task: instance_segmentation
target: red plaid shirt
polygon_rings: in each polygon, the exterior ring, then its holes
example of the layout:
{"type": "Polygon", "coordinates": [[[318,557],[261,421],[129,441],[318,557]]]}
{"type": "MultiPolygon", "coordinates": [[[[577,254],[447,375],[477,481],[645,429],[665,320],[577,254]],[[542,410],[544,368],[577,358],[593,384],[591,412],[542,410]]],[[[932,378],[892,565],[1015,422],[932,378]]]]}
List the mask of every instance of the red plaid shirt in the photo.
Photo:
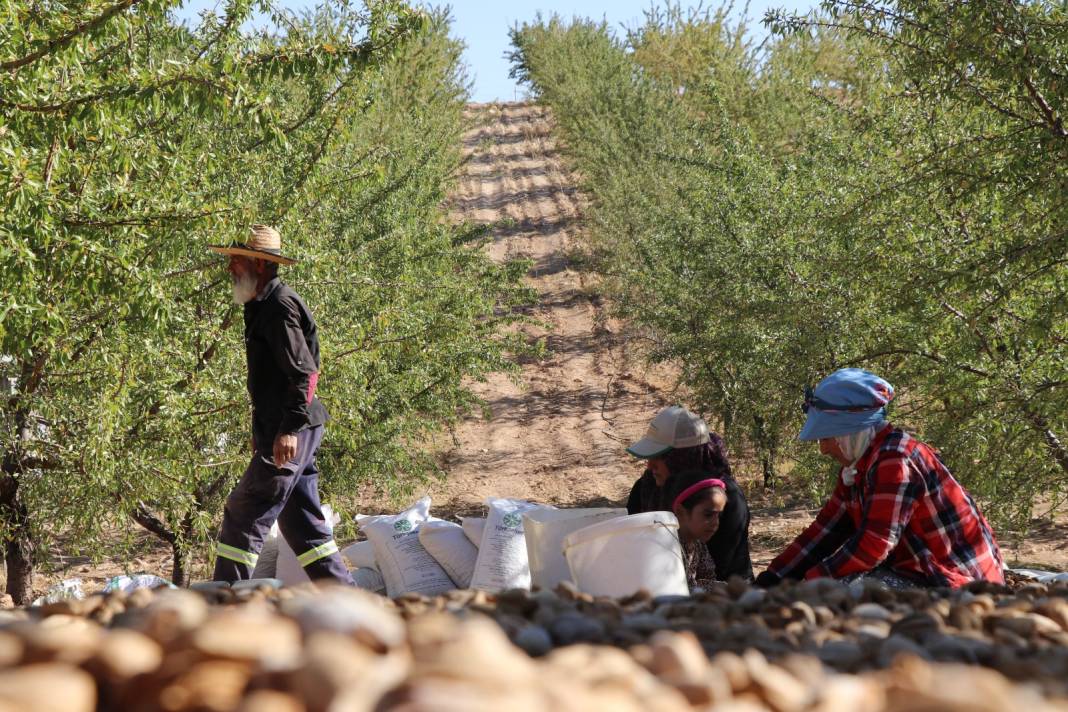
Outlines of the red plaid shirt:
{"type": "Polygon", "coordinates": [[[978,579],[1004,583],[1003,561],[991,528],[961,484],[950,473],[934,449],[889,424],[876,434],[866,454],[856,463],[857,477],[853,486],[846,486],[840,477],[833,494],[812,523],[770,565],[768,570],[784,578],[845,577],[883,566],[907,578],[926,585],[957,587],[978,579]]]}

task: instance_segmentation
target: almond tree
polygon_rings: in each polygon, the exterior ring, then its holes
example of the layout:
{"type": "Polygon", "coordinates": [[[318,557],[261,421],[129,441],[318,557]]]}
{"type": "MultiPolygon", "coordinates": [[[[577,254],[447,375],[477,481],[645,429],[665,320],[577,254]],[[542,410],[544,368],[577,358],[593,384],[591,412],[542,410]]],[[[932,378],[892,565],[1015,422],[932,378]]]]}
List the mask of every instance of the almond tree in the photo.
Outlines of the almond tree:
{"type": "Polygon", "coordinates": [[[24,0],[0,2],[0,353],[8,388],[0,412],[4,451],[0,481],[0,530],[7,566],[7,590],[19,604],[31,597],[31,575],[57,537],[91,555],[103,552],[102,529],[133,520],[172,545],[175,580],[186,580],[190,554],[213,531],[222,496],[247,459],[248,419],[240,313],[230,302],[224,265],[206,251],[205,244],[243,239],[251,222],[273,222],[281,228],[288,249],[308,259],[288,275],[334,321],[324,336],[324,400],[335,398],[337,444],[353,442],[344,429],[368,429],[378,420],[391,424],[360,453],[329,443],[341,462],[364,461],[362,468],[345,469],[337,487],[376,468],[387,477],[415,476],[419,459],[420,442],[404,444],[402,433],[422,434],[454,417],[470,400],[460,381],[502,364],[494,306],[516,295],[515,269],[488,266],[465,239],[468,229],[442,227],[436,213],[454,150],[444,148],[460,129],[454,46],[445,43],[444,21],[395,2],[376,2],[361,10],[336,2],[298,19],[262,3],[234,0],[190,29],[173,22],[171,1],[80,2],[46,12],[24,0]],[[365,122],[387,120],[389,112],[442,110],[437,135],[403,135],[413,146],[380,140],[365,122]],[[434,330],[397,339],[375,320],[393,293],[406,308],[434,308],[434,330]],[[419,273],[357,261],[354,246],[379,240],[429,254],[419,273]],[[401,356],[387,344],[397,343],[413,373],[429,370],[422,380],[389,370],[370,382],[344,353],[368,350],[379,341],[387,368],[401,356]],[[377,99],[390,96],[399,71],[426,95],[439,88],[442,101],[425,106],[390,100],[378,114],[377,99]],[[355,394],[397,393],[404,407],[346,410],[355,394]],[[271,31],[242,31],[254,9],[273,14],[271,31]],[[433,301],[415,299],[428,283],[437,286],[433,301]],[[398,424],[407,419],[426,424],[410,431],[398,424]]]}

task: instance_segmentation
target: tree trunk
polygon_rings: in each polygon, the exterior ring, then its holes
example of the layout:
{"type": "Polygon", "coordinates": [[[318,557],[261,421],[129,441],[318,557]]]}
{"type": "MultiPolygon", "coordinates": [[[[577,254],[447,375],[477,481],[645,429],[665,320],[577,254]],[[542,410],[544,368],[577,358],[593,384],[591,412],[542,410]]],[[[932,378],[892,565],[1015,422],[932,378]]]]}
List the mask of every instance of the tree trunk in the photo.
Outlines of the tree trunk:
{"type": "Polygon", "coordinates": [[[773,488],[775,483],[774,453],[771,451],[764,451],[761,458],[763,474],[763,489],[768,490],[773,488]]]}
{"type": "Polygon", "coordinates": [[[180,574],[184,576],[184,567],[182,563],[181,552],[183,548],[180,542],[180,538],[175,532],[168,528],[165,522],[154,514],[144,503],[139,502],[137,508],[130,514],[135,522],[165,542],[171,545],[172,551],[172,582],[176,585],[180,585],[174,576],[180,574]]]}
{"type": "Polygon", "coordinates": [[[171,546],[172,554],[172,564],[171,581],[177,586],[187,586],[189,582],[192,555],[191,544],[196,541],[195,518],[216,498],[227,481],[226,475],[219,475],[213,480],[198,487],[194,495],[193,505],[187,510],[177,530],[173,530],[160,518],[153,513],[144,503],[140,503],[131,515],[135,522],[171,546]]]}
{"type": "Polygon", "coordinates": [[[32,601],[32,581],[34,569],[32,540],[29,534],[29,517],[25,506],[18,496],[18,481],[13,475],[5,473],[0,481],[0,525],[7,533],[3,541],[4,557],[7,572],[6,591],[12,598],[16,605],[26,605],[32,601]]]}
{"type": "Polygon", "coordinates": [[[774,487],[776,478],[775,465],[776,450],[767,432],[764,419],[760,415],[754,416],[755,440],[761,461],[763,476],[763,488],[768,491],[774,487]]]}
{"type": "Polygon", "coordinates": [[[172,556],[172,563],[171,580],[176,586],[183,587],[188,585],[188,578],[190,553],[188,544],[190,540],[188,536],[182,536],[192,531],[193,511],[188,512],[183,519],[182,534],[169,528],[164,521],[155,515],[148,507],[141,503],[132,514],[132,518],[141,526],[171,546],[172,556]]]}
{"type": "Polygon", "coordinates": [[[179,539],[172,543],[172,565],[171,580],[173,584],[179,587],[186,587],[189,583],[189,576],[190,554],[188,547],[184,540],[179,539]]]}
{"type": "Polygon", "coordinates": [[[24,454],[21,447],[32,438],[32,433],[29,424],[29,414],[21,409],[16,412],[16,440],[8,448],[4,455],[0,480],[0,529],[6,533],[3,540],[4,556],[7,576],[6,591],[17,605],[28,605],[32,599],[32,581],[34,569],[34,561],[32,539],[30,535],[29,513],[19,494],[19,477],[25,469],[24,454]]]}
{"type": "MultiPolygon", "coordinates": [[[[189,585],[190,581],[191,556],[190,543],[194,541],[194,516],[196,512],[190,510],[183,519],[180,534],[172,543],[172,582],[177,586],[184,587],[189,585]]],[[[200,502],[196,502],[199,510],[200,502]]]]}
{"type": "Polygon", "coordinates": [[[46,354],[39,352],[34,358],[22,362],[17,393],[6,402],[14,417],[13,438],[6,443],[0,478],[0,530],[4,531],[3,546],[7,577],[6,590],[16,605],[28,605],[32,599],[32,583],[35,560],[29,512],[19,493],[19,478],[27,469],[44,465],[28,464],[32,458],[27,458],[26,447],[33,439],[35,422],[30,407],[24,399],[36,393],[43,380],[44,368],[47,361],[46,354]]]}
{"type": "Polygon", "coordinates": [[[4,556],[7,575],[6,592],[11,596],[14,603],[20,606],[28,605],[33,599],[33,592],[32,583],[34,570],[29,538],[24,536],[9,538],[5,543],[5,549],[4,556]]]}

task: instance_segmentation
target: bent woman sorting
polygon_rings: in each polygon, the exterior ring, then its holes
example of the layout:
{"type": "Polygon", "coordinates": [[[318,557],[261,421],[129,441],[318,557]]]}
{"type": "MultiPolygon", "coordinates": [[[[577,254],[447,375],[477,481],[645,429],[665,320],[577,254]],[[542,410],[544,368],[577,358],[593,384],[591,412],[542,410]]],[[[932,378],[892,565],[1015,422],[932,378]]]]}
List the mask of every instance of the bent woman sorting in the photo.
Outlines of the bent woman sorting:
{"type": "Polygon", "coordinates": [[[757,585],[773,585],[784,579],[831,577],[848,581],[871,577],[891,587],[928,586],[958,587],[976,580],[1004,583],[1002,558],[992,530],[968,493],[944,465],[937,451],[886,421],[886,406],[894,396],[893,386],[876,375],[859,368],[837,370],[806,394],[804,409],[808,416],[799,439],[819,442],[821,452],[842,464],[836,488],[811,525],[794,540],[757,579],[757,585]]]}

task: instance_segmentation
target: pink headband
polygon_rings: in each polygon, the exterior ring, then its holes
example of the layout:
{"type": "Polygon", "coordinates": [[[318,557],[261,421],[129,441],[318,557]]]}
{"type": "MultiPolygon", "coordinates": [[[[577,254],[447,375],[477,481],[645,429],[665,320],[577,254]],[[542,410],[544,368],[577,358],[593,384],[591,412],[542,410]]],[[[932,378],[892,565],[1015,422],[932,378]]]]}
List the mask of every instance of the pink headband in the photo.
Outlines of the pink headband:
{"type": "Polygon", "coordinates": [[[691,496],[697,492],[704,489],[717,487],[726,491],[725,483],[719,479],[707,479],[698,482],[690,486],[681,492],[675,499],[672,505],[672,510],[680,506],[691,496]]]}

